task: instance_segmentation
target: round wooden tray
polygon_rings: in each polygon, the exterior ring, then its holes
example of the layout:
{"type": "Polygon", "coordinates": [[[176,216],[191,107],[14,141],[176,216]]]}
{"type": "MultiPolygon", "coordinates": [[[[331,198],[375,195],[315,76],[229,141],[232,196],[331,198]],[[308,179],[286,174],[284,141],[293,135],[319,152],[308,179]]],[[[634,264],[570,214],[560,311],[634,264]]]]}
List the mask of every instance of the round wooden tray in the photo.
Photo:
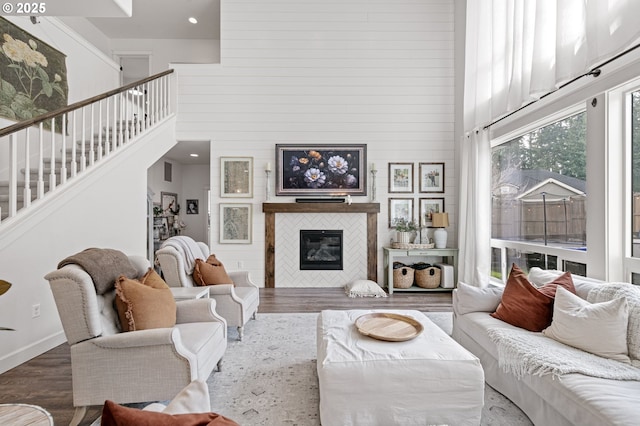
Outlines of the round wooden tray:
{"type": "Polygon", "coordinates": [[[356,319],[355,326],[361,334],[380,340],[395,342],[411,340],[423,332],[423,327],[421,323],[411,317],[403,315],[391,313],[371,313],[363,315],[356,319]]]}

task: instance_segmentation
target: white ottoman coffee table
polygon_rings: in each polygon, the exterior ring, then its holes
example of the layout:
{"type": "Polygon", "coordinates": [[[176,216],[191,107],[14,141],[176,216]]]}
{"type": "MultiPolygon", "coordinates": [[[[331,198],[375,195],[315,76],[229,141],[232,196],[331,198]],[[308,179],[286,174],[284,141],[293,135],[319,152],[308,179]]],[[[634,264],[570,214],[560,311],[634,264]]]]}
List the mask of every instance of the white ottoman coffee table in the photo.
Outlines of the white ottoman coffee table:
{"type": "Polygon", "coordinates": [[[450,337],[421,312],[412,310],[351,310],[347,311],[325,310],[319,314],[317,328],[317,366],[320,395],[320,418],[323,426],[373,425],[422,425],[479,425],[484,401],[484,374],[479,360],[450,337]],[[412,317],[423,325],[424,331],[412,340],[397,342],[381,341],[361,334],[354,325],[357,317],[374,312],[393,313],[412,317]]]}

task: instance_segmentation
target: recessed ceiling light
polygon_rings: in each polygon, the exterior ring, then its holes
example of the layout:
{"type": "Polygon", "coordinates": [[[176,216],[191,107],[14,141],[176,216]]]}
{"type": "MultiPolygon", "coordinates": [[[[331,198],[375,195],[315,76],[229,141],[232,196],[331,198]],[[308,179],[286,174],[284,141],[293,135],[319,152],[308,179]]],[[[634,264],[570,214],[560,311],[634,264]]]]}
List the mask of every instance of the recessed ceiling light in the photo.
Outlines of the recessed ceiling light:
{"type": "Polygon", "coordinates": [[[193,157],[199,157],[199,154],[195,153],[191,153],[190,156],[193,157]]]}
{"type": "Polygon", "coordinates": [[[197,24],[198,21],[197,20],[195,17],[190,17],[189,16],[188,21],[193,24],[197,24]]]}

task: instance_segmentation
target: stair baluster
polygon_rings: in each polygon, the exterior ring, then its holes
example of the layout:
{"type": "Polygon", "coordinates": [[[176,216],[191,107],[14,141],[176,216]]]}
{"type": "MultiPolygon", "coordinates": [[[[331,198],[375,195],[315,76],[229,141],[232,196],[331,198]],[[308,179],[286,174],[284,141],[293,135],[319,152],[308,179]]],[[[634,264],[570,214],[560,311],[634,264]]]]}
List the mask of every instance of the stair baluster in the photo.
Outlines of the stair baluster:
{"type": "Polygon", "coordinates": [[[158,74],[28,120],[0,129],[0,162],[0,231],[7,222],[7,218],[12,218],[24,209],[37,207],[31,202],[44,198],[46,194],[65,184],[118,149],[130,143],[171,114],[171,81],[173,69],[158,74]]]}

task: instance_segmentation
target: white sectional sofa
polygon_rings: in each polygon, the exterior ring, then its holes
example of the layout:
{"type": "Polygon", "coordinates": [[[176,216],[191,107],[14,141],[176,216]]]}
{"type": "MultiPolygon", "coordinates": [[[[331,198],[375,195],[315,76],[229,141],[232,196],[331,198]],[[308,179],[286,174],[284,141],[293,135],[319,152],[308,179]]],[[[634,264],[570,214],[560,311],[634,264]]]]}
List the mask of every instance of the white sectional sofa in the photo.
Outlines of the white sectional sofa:
{"type": "MultiPolygon", "coordinates": [[[[568,374],[557,377],[550,374],[529,374],[519,377],[512,372],[507,372],[499,363],[499,351],[494,339],[490,337],[495,329],[508,329],[523,330],[490,316],[500,301],[502,289],[483,289],[473,288],[473,294],[461,293],[470,289],[463,285],[453,292],[454,323],[452,337],[479,358],[484,369],[486,382],[511,400],[521,408],[534,424],[543,426],[584,425],[602,426],[607,425],[640,425],[640,380],[618,380],[599,378],[577,373],[568,374]]],[[[640,365],[637,360],[640,350],[640,287],[628,284],[622,290],[628,303],[629,313],[628,344],[632,366],[640,365]]],[[[576,294],[583,299],[595,302],[603,301],[602,286],[617,285],[573,275],[576,294]],[[589,298],[589,292],[597,289],[589,298]]],[[[560,275],[560,271],[546,271],[533,267],[528,276],[530,282],[537,286],[544,285],[560,275]]],[[[543,334],[525,331],[539,336],[543,334]]]]}

